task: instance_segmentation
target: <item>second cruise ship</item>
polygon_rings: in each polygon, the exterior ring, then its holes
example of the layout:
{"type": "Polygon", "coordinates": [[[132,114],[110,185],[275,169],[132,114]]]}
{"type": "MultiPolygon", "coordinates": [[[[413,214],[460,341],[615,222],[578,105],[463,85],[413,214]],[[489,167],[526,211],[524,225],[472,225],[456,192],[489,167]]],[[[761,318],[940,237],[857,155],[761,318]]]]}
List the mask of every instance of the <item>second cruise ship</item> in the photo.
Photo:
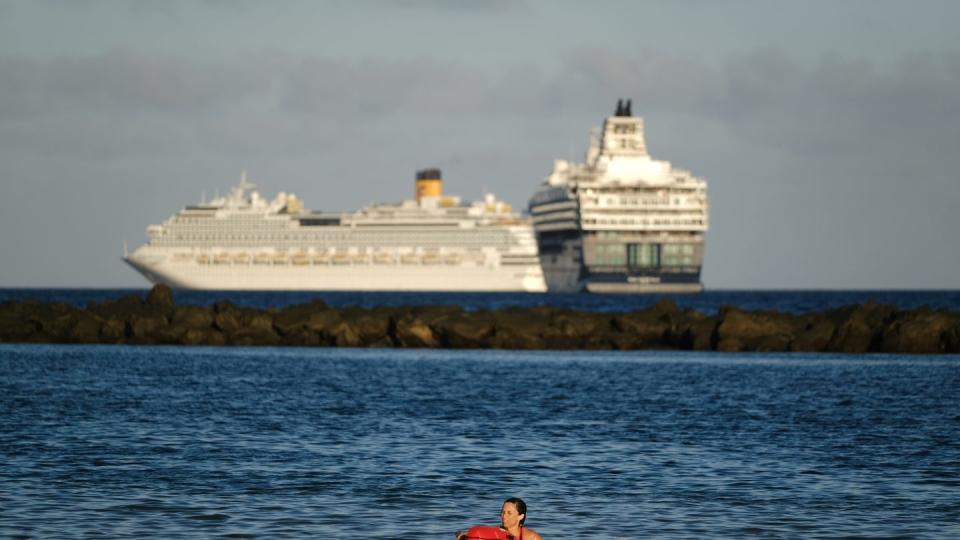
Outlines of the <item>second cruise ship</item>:
{"type": "Polygon", "coordinates": [[[353,212],[307,212],[297,196],[280,192],[273,201],[262,198],[244,175],[228,196],[186,207],[161,224],[147,227],[148,242],[123,259],[152,282],[188,289],[249,290],[464,291],[513,291],[542,292],[546,290],[531,223],[491,195],[470,205],[443,194],[440,170],[427,168],[417,174],[415,199],[395,204],[375,204],[353,212]]]}
{"type": "Polygon", "coordinates": [[[707,182],[687,171],[674,168],[669,161],[654,160],[647,152],[642,118],[632,116],[630,100],[620,100],[613,116],[606,118],[601,133],[592,132],[584,164],[555,160],[553,170],[530,200],[529,207],[537,237],[541,262],[548,288],[552,292],[646,293],[701,292],[703,288],[700,277],[704,254],[704,234],[708,227],[707,182]]]}

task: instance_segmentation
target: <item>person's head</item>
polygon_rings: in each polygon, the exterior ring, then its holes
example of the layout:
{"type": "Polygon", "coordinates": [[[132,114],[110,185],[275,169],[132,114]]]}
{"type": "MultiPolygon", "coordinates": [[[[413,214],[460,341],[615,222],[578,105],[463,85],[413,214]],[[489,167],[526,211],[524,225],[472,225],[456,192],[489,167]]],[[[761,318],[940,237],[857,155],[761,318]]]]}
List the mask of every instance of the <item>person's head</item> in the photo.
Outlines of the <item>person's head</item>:
{"type": "Polygon", "coordinates": [[[521,498],[512,497],[505,500],[501,509],[501,521],[503,526],[509,528],[524,525],[527,509],[525,502],[521,498]]]}

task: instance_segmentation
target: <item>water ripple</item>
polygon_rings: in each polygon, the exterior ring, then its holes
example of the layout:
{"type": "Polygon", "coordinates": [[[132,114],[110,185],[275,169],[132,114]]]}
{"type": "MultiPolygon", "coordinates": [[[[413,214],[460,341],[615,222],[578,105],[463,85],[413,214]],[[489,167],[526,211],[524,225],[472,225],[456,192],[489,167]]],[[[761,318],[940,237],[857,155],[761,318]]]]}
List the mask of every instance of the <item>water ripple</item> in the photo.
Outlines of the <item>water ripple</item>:
{"type": "Polygon", "coordinates": [[[0,345],[0,535],[15,538],[77,537],[250,538],[445,538],[473,523],[496,523],[500,499],[516,494],[530,502],[529,524],[547,537],[632,538],[959,537],[957,492],[960,485],[960,363],[955,358],[794,355],[747,356],[681,353],[520,353],[505,351],[438,351],[111,347],[0,345]]]}

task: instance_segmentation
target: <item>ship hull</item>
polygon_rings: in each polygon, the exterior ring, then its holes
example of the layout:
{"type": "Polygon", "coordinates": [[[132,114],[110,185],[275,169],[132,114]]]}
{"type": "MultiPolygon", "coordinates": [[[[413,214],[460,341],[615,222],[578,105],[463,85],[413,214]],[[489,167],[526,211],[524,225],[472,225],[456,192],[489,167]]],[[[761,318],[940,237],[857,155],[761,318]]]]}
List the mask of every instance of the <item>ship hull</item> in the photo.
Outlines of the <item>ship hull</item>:
{"type": "Polygon", "coordinates": [[[319,265],[265,265],[203,264],[169,261],[161,257],[147,258],[126,257],[125,261],[150,281],[181,289],[216,290],[275,290],[334,291],[357,290],[369,291],[510,292],[546,292],[546,287],[539,267],[523,266],[495,266],[475,264],[440,265],[371,264],[319,265]]]}
{"type": "Polygon", "coordinates": [[[700,280],[699,266],[683,271],[672,271],[662,268],[599,268],[584,263],[583,237],[579,236],[560,242],[541,242],[541,248],[540,259],[545,282],[549,291],[558,293],[639,294],[672,294],[701,293],[705,289],[700,280]]]}

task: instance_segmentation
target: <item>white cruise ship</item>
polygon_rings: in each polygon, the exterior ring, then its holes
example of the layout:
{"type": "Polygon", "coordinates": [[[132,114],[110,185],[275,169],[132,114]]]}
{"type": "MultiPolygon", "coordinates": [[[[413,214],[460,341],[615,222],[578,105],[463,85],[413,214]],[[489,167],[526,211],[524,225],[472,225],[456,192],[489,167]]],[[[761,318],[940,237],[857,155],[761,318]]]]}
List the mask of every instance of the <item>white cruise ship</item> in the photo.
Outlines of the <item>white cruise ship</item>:
{"type": "Polygon", "coordinates": [[[228,196],[183,209],[161,224],[147,227],[148,242],[123,258],[150,281],[184,289],[251,290],[468,291],[515,291],[544,292],[546,288],[539,262],[534,234],[529,220],[515,213],[509,205],[489,195],[482,201],[462,205],[458,197],[443,196],[440,170],[430,169],[417,172],[416,198],[397,204],[376,204],[351,213],[308,212],[296,196],[280,192],[271,202],[261,197],[244,175],[228,196]]]}
{"type": "Polygon", "coordinates": [[[539,246],[541,263],[550,292],[652,293],[699,292],[704,290],[700,278],[704,254],[704,234],[708,226],[708,207],[706,182],[687,171],[673,168],[670,162],[651,159],[647,152],[642,118],[632,116],[630,100],[620,100],[614,115],[606,118],[601,134],[592,131],[585,164],[558,160],[529,203],[539,246]]]}

